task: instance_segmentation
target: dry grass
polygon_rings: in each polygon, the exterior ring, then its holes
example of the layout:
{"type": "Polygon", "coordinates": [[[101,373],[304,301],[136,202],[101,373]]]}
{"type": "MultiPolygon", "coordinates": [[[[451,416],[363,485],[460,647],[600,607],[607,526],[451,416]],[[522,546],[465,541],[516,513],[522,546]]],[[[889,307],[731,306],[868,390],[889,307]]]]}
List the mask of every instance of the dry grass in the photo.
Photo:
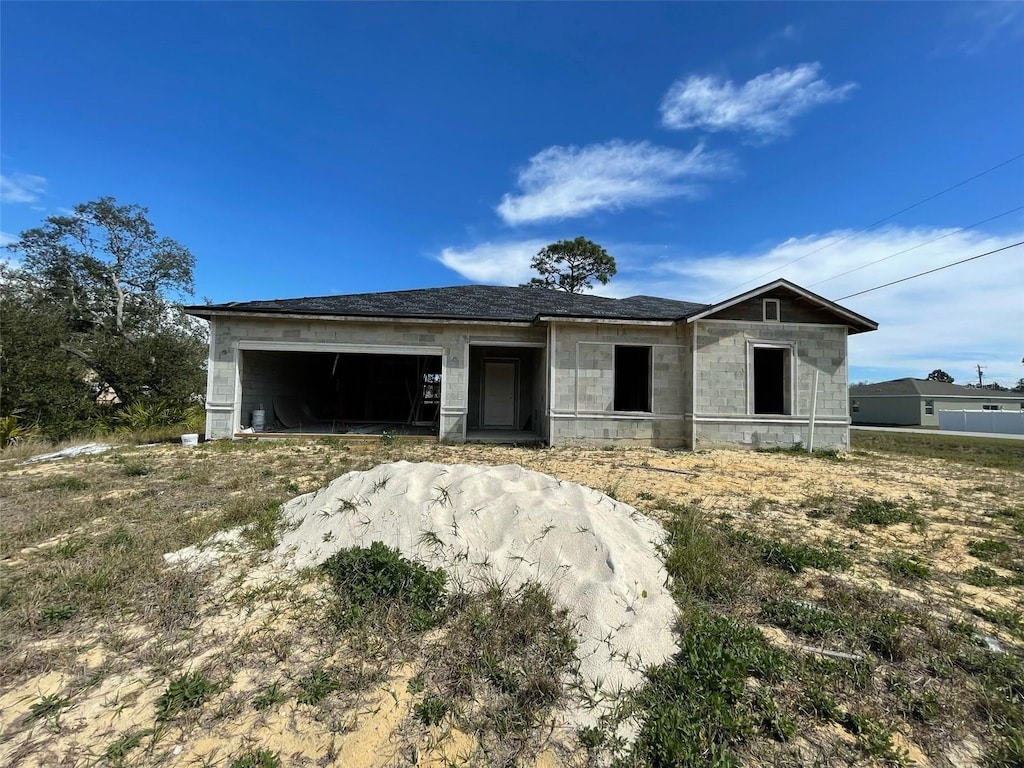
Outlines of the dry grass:
{"type": "MultiPolygon", "coordinates": [[[[514,616],[513,595],[466,606],[441,629],[394,634],[341,628],[330,621],[332,597],[321,578],[285,579],[260,555],[275,541],[278,503],[350,471],[397,459],[494,464],[514,463],[603,489],[671,525],[681,549],[667,551],[685,617],[736,642],[757,664],[783,658],[722,712],[691,714],[714,718],[742,712],[746,724],[725,746],[741,761],[783,764],[829,763],[1014,764],[1013,705],[1020,711],[1021,607],[1024,596],[1024,476],[986,446],[985,458],[902,456],[891,447],[829,462],[780,453],[553,450],[326,440],[205,444],[197,448],[120,445],[107,454],[35,465],[17,463],[36,449],[25,445],[0,455],[3,536],[0,540],[0,736],[0,763],[48,765],[59,758],[111,765],[156,765],[168,760],[226,765],[279,755],[285,764],[383,765],[408,760],[416,747],[424,764],[501,764],[539,759],[570,764],[614,753],[613,735],[594,730],[568,742],[575,756],[544,746],[552,721],[545,708],[565,693],[530,682],[527,665],[509,656],[507,673],[524,684],[518,695],[465,635],[488,616],[514,616]],[[162,555],[239,524],[249,527],[243,551],[217,569],[197,573],[167,567],[162,555]],[[807,645],[863,656],[863,662],[847,662],[799,650],[807,645]],[[167,691],[194,705],[157,717],[167,691]],[[765,652],[747,629],[756,627],[773,653],[765,652]],[[994,655],[984,647],[993,641],[1011,653],[994,655]],[[527,725],[494,737],[509,721],[527,725]],[[517,709],[522,700],[541,709],[517,709]]],[[[661,690],[673,691],[678,671],[660,676],[661,690]]],[[[711,650],[693,645],[695,664],[711,650]]],[[[540,657],[558,657],[554,641],[540,657]]]]}

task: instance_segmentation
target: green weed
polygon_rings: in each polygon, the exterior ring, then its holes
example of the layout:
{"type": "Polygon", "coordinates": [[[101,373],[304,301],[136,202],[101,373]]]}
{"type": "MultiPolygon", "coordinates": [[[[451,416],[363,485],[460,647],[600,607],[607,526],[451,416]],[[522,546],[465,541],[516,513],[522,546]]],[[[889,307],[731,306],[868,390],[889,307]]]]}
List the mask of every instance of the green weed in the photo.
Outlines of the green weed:
{"type": "Polygon", "coordinates": [[[317,669],[297,681],[298,693],[296,699],[298,703],[315,706],[328,696],[341,688],[341,682],[326,669],[317,669]]]}
{"type": "Polygon", "coordinates": [[[274,751],[267,749],[257,749],[248,751],[233,759],[229,768],[280,768],[281,764],[280,758],[274,751]]]}
{"type": "Polygon", "coordinates": [[[191,672],[183,675],[172,681],[164,692],[156,701],[156,718],[161,721],[172,719],[185,710],[192,709],[202,706],[219,688],[201,672],[191,672]]]}
{"type": "Polygon", "coordinates": [[[905,506],[896,500],[888,499],[879,500],[864,495],[855,504],[847,516],[847,525],[858,528],[866,525],[889,526],[906,522],[915,525],[923,524],[923,519],[912,506],[905,506]]]}
{"type": "Polygon", "coordinates": [[[330,578],[339,601],[336,619],[341,627],[353,626],[375,613],[386,612],[397,606],[408,612],[408,619],[413,629],[421,631],[433,627],[443,604],[447,577],[442,569],[431,570],[420,564],[408,560],[397,551],[377,541],[368,548],[358,547],[341,550],[326,560],[319,568],[330,578]]]}
{"type": "Polygon", "coordinates": [[[268,709],[284,701],[287,697],[280,683],[281,682],[275,681],[268,686],[264,691],[254,697],[252,703],[254,708],[258,710],[263,710],[268,709]]]}
{"type": "Polygon", "coordinates": [[[893,552],[879,561],[885,570],[894,578],[908,581],[915,580],[923,580],[929,578],[932,570],[916,555],[907,556],[899,552],[893,552]]]}

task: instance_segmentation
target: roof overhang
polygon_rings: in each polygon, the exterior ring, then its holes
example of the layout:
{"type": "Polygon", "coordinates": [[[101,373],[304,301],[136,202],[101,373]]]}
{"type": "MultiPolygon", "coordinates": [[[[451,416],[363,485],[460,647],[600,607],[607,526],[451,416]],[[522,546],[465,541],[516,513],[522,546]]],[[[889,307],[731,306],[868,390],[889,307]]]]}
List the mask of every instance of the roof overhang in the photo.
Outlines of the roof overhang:
{"type": "Polygon", "coordinates": [[[855,333],[878,330],[878,323],[784,279],[779,279],[708,307],[686,318],[687,323],[705,319],[718,312],[777,288],[787,289],[802,299],[819,307],[837,316],[855,333]]]}

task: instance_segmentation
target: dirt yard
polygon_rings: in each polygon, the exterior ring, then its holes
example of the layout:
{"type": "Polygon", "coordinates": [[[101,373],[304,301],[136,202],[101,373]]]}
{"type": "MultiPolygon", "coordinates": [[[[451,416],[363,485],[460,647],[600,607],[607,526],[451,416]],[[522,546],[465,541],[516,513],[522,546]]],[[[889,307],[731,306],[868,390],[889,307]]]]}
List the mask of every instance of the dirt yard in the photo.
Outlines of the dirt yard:
{"type": "MultiPolygon", "coordinates": [[[[386,441],[327,441],[117,447],[104,454],[32,464],[0,457],[0,764],[15,766],[360,766],[524,764],[550,766],[597,764],[606,758],[581,734],[567,732],[555,711],[510,750],[489,750],[486,736],[455,715],[427,718],[420,679],[441,629],[414,638],[340,634],[326,626],[327,596],[318,580],[287,578],[265,555],[273,544],[277,505],[343,474],[396,460],[493,465],[514,464],[592,487],[668,524],[681,507],[700,510],[710,526],[753,539],[839,552],[848,565],[840,569],[782,568],[768,556],[757,565],[784,599],[826,601],[836,589],[876,595],[910,618],[922,648],[891,659],[853,639],[841,649],[871,665],[864,686],[833,691],[842,716],[793,708],[794,730],[782,738],[747,737],[737,752],[746,762],[776,763],[966,765],[991,762],[1002,732],[992,713],[957,703],[963,690],[985,699],[966,666],[935,659],[984,651],[1019,660],[1024,650],[1024,471],[867,451],[823,459],[785,452],[544,449],[386,441]],[[242,524],[249,528],[234,550],[200,573],[166,567],[162,555],[242,524]],[[911,693],[929,690],[928,711],[892,711],[894,691],[903,684],[911,693]],[[884,523],[870,514],[902,511],[884,523]],[[949,636],[969,638],[953,650],[949,636]]],[[[758,629],[770,644],[800,659],[805,649],[856,637],[853,632],[809,640],[794,624],[767,619],[759,605],[782,601],[760,595],[715,608],[758,629]]],[[[787,697],[785,678],[773,688],[779,702],[787,697]]]]}

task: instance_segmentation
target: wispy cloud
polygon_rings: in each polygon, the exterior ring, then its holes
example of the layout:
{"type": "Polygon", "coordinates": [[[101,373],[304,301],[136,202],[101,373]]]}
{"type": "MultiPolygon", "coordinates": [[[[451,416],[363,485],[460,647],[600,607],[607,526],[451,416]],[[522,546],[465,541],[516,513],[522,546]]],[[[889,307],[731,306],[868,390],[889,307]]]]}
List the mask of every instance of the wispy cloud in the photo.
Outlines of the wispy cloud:
{"type": "Polygon", "coordinates": [[[7,203],[35,203],[46,189],[47,181],[44,177],[28,174],[16,173],[12,174],[0,174],[0,202],[7,203]]]}
{"type": "Polygon", "coordinates": [[[442,264],[468,279],[482,284],[517,285],[526,282],[534,275],[530,266],[531,259],[549,242],[539,239],[524,240],[493,243],[489,242],[463,249],[445,247],[437,258],[442,264]]]}
{"type": "MultiPolygon", "coordinates": [[[[938,367],[950,372],[958,381],[969,381],[974,364],[986,366],[986,379],[1012,385],[1024,374],[1021,364],[1020,328],[1024,328],[1024,307],[1018,299],[1024,292],[1024,279],[1015,268],[1022,257],[1024,246],[844,301],[844,305],[881,323],[879,331],[850,337],[852,377],[889,378],[924,375],[938,367]]],[[[891,228],[855,235],[789,267],[787,263],[850,233],[845,230],[792,239],[755,252],[653,262],[610,283],[616,296],[648,293],[701,302],[720,293],[730,296],[782,276],[832,300],[1024,239],[1024,229],[999,236],[976,231],[956,233],[928,245],[833,280],[828,278],[952,232],[953,228],[891,228]],[[747,284],[769,270],[781,270],[747,284]]]]}
{"type": "Polygon", "coordinates": [[[0,248],[6,247],[8,245],[14,242],[18,241],[19,238],[15,235],[7,232],[0,231],[0,248]]]}
{"type": "Polygon", "coordinates": [[[996,44],[1007,43],[1018,45],[1024,38],[1024,4],[1012,2],[958,3],[951,7],[949,22],[956,38],[953,48],[962,53],[969,55],[979,54],[996,44]]]}
{"type": "Polygon", "coordinates": [[[740,85],[718,77],[694,75],[674,83],[663,98],[660,108],[663,126],[676,130],[699,129],[709,131],[746,131],[767,139],[790,134],[793,119],[817,106],[846,99],[856,86],[853,82],[833,87],[820,75],[821,65],[816,63],[801,64],[791,69],[780,68],[760,75],[740,85]]]}
{"type": "Polygon", "coordinates": [[[517,177],[521,194],[506,194],[495,210],[506,223],[512,225],[580,217],[604,210],[619,210],[677,196],[697,196],[701,189],[696,180],[728,173],[734,165],[730,154],[706,150],[702,143],[688,152],[642,142],[630,143],[614,140],[609,142],[584,146],[552,146],[533,156],[517,177]]]}

